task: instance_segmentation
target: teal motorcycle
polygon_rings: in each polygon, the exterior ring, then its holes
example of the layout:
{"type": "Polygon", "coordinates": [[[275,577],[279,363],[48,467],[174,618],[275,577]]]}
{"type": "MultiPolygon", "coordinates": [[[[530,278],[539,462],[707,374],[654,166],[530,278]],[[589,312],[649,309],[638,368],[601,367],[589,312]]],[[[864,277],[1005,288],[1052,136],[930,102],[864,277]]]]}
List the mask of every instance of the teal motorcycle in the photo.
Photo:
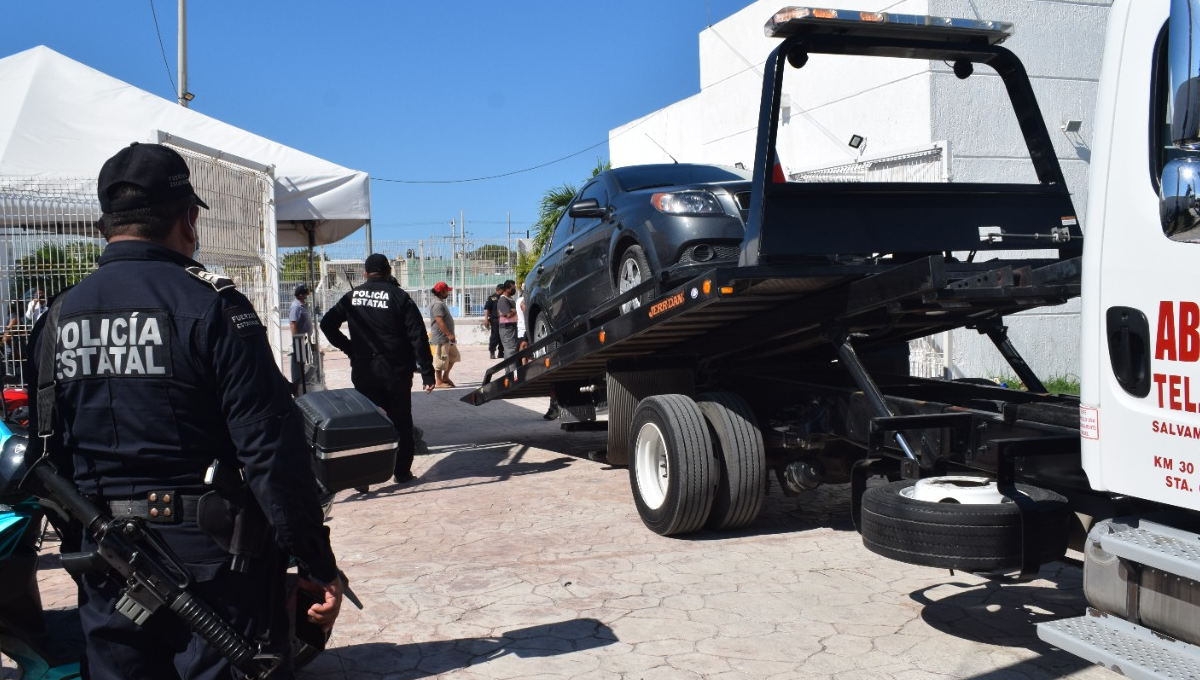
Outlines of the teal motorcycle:
{"type": "Polygon", "coordinates": [[[76,609],[43,611],[37,575],[40,560],[52,557],[40,554],[41,543],[48,530],[44,512],[35,498],[16,489],[26,471],[24,458],[26,437],[16,424],[0,421],[0,583],[5,584],[0,590],[0,650],[17,664],[24,680],[68,680],[81,677],[79,662],[83,648],[83,637],[76,609]]]}

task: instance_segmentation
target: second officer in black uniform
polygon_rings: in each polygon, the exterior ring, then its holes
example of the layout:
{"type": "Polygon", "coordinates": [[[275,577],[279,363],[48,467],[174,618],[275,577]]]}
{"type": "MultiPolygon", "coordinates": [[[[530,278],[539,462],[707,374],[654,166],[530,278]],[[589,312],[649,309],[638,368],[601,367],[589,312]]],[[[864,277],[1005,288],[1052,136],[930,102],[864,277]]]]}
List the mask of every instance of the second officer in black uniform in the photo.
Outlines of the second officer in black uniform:
{"type": "Polygon", "coordinates": [[[398,447],[394,481],[403,483],[414,479],[411,470],[415,449],[411,408],[412,375],[416,367],[420,368],[424,390],[428,393],[434,389],[435,379],[428,336],[421,313],[417,306],[391,275],[390,263],[384,254],[374,253],[367,258],[364,266],[366,281],[345,294],[321,319],[320,328],[332,345],[346,353],[351,361],[351,376],[354,387],[384,411],[398,431],[398,447]],[[350,338],[341,329],[342,323],[349,323],[350,338]]]}
{"type": "MultiPolygon", "coordinates": [[[[329,627],[338,614],[343,588],[321,512],[302,420],[274,358],[258,315],[229,279],[207,272],[193,258],[199,244],[197,222],[204,203],[193,191],[185,161],[173,150],[157,144],[135,144],[120,151],[101,168],[98,190],[106,245],[97,270],[60,296],[56,334],[45,333],[49,313],[35,328],[28,359],[30,385],[37,385],[42,371],[55,372],[55,428],[46,445],[60,472],[113,514],[144,516],[188,567],[195,580],[193,591],[248,639],[263,641],[266,648],[282,651],[288,644],[284,583],[288,555],[294,557],[320,601],[308,610],[308,620],[329,627]],[[204,480],[214,461],[237,481],[246,480],[224,508],[250,512],[256,502],[270,524],[256,548],[236,559],[215,538],[221,528],[197,520],[202,495],[212,490],[204,480]],[[53,365],[41,365],[38,340],[55,343],[53,365]]],[[[229,662],[167,611],[159,611],[140,627],[114,608],[121,589],[102,573],[88,572],[82,577],[79,612],[85,635],[86,668],[94,680],[169,678],[216,680],[236,677],[229,662]]],[[[37,405],[31,399],[31,423],[38,423],[37,405]]],[[[291,678],[290,669],[283,668],[272,678],[291,678]]],[[[40,439],[33,439],[31,452],[40,453],[40,439]]]]}

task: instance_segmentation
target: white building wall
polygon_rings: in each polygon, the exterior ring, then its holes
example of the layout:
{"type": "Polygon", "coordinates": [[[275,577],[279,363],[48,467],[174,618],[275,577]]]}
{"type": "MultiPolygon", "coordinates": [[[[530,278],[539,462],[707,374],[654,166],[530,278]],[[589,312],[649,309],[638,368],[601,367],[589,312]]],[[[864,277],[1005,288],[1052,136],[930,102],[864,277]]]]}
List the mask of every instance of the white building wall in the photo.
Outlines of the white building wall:
{"type": "MultiPolygon", "coordinates": [[[[1030,77],[1084,232],[1086,232],[1087,181],[1096,92],[1110,0],[931,0],[931,14],[992,19],[1014,23],[1015,35],[1003,44],[1021,58],[1030,77]],[[1078,133],[1065,133],[1062,128],[1069,119],[1083,122],[1078,133]]],[[[1016,123],[997,75],[981,67],[969,81],[975,89],[971,109],[938,104],[956,101],[950,94],[960,84],[948,66],[935,62],[930,104],[933,137],[948,139],[952,153],[952,181],[1032,180],[1027,150],[1017,143],[1016,123]]],[[[1009,338],[1042,378],[1067,377],[1078,379],[1080,339],[1079,300],[1064,305],[1039,309],[1009,318],[1009,338]]],[[[989,339],[972,331],[958,330],[950,341],[956,375],[993,376],[1012,375],[1012,371],[994,350],[989,339]]]]}
{"type": "MultiPolygon", "coordinates": [[[[868,139],[866,159],[949,141],[951,181],[1033,182],[1033,171],[1010,104],[998,77],[984,66],[965,84],[953,76],[950,66],[937,62],[839,57],[815,54],[804,69],[789,71],[784,84],[784,119],[780,136],[780,155],[789,172],[847,163],[860,157],[845,144],[853,133],[868,139]],[[964,100],[963,84],[972,88],[964,100]]],[[[1013,22],[1016,33],[1003,45],[1022,58],[1032,82],[1083,227],[1086,232],[1087,171],[1097,82],[1110,0],[849,0],[826,0],[823,7],[991,19],[1013,22]],[[1062,132],[1064,121],[1082,120],[1079,133],[1062,132]]],[[[764,61],[779,41],[764,37],[763,24],[782,5],[776,0],[760,0],[699,34],[700,94],[610,131],[610,155],[613,166],[670,161],[647,137],[647,133],[680,161],[750,166],[754,156],[764,61]]],[[[1079,327],[1078,302],[1009,318],[1011,339],[1042,377],[1078,375],[1079,327]]],[[[1013,374],[986,338],[972,331],[956,331],[951,341],[953,366],[957,376],[1004,376],[1013,374]]]]}

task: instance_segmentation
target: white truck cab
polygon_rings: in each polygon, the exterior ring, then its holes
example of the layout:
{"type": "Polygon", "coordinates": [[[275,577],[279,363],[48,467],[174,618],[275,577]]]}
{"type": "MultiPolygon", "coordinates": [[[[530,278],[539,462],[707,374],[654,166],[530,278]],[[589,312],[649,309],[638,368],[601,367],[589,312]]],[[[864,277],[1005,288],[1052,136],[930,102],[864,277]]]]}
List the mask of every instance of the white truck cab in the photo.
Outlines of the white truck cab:
{"type": "Polygon", "coordinates": [[[1091,608],[1086,616],[1042,625],[1038,633],[1044,640],[1133,678],[1200,677],[1200,543],[1200,410],[1200,288],[1195,280],[1200,253],[1200,214],[1196,194],[1200,165],[1200,80],[1200,3],[1195,0],[1117,0],[1111,9],[1097,104],[1097,126],[1090,172],[1090,200],[1084,250],[1080,428],[1082,465],[1092,488],[1128,498],[1138,513],[1095,523],[1084,546],[1085,592],[1091,608]]]}

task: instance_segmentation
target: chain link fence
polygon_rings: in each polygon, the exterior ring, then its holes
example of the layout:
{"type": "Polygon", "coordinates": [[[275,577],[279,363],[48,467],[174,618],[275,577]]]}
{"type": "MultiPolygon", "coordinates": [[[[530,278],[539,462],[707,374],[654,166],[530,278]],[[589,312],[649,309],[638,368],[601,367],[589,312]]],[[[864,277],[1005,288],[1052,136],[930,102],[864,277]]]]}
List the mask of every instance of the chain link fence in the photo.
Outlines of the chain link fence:
{"type": "MultiPolygon", "coordinates": [[[[426,315],[433,300],[431,289],[438,281],[444,281],[454,289],[449,300],[452,315],[457,318],[482,316],[487,297],[493,293],[497,284],[514,278],[519,254],[532,247],[528,239],[490,240],[431,237],[418,240],[373,240],[370,251],[384,254],[391,260],[393,276],[426,315]]],[[[327,309],[353,287],[362,283],[364,260],[369,253],[366,240],[340,242],[315,248],[312,254],[313,279],[308,276],[308,249],[290,249],[281,255],[280,292],[280,308],[286,311],[297,285],[305,282],[311,289],[310,302],[318,315],[327,309]]]]}

